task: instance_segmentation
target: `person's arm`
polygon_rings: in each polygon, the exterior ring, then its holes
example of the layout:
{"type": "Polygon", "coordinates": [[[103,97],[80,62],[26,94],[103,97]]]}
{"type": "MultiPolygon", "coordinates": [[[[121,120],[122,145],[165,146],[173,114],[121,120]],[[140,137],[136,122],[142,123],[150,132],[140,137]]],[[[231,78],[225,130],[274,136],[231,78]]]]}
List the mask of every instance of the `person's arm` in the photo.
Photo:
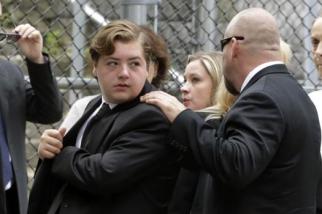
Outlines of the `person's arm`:
{"type": "Polygon", "coordinates": [[[281,141],[285,127],[282,115],[278,106],[270,97],[263,93],[253,93],[243,96],[225,116],[223,122],[222,133],[218,133],[218,130],[208,125],[201,117],[191,110],[184,109],[176,98],[164,92],[157,91],[146,94],[140,100],[155,105],[160,108],[172,123],[171,132],[175,138],[174,142],[191,150],[195,158],[204,169],[215,177],[220,179],[224,183],[228,183],[232,186],[238,187],[242,187],[253,181],[266,167],[275,154],[281,141]]]}
{"type": "Polygon", "coordinates": [[[56,122],[62,117],[63,105],[62,99],[56,81],[52,75],[48,56],[42,53],[43,45],[42,37],[39,31],[29,24],[24,24],[16,27],[14,31],[20,34],[21,38],[17,42],[19,47],[24,55],[25,55],[30,79],[30,83],[26,81],[25,83],[26,95],[26,115],[28,121],[46,124],[56,122]]]}
{"type": "Polygon", "coordinates": [[[261,93],[254,93],[243,97],[239,100],[225,117],[220,128],[218,130],[206,125],[202,119],[192,111],[188,110],[181,112],[172,124],[171,130],[177,142],[191,148],[196,159],[203,168],[215,177],[220,179],[224,183],[231,185],[232,187],[241,188],[256,179],[268,165],[278,149],[285,127],[282,115],[276,103],[266,95],[261,93]]]}
{"type": "Polygon", "coordinates": [[[161,109],[166,116],[170,122],[173,122],[178,115],[187,108],[175,97],[162,91],[152,91],[140,97],[140,101],[155,105],[161,109]]]}
{"type": "Polygon", "coordinates": [[[171,149],[167,144],[169,140],[169,125],[163,115],[156,109],[150,107],[144,111],[136,112],[131,112],[131,119],[123,123],[130,116],[126,115],[118,121],[123,121],[121,125],[114,121],[114,130],[117,126],[119,136],[115,136],[113,142],[102,142],[101,146],[106,145],[110,145],[108,149],[102,153],[91,154],[84,149],[80,149],[72,146],[67,146],[55,157],[52,169],[53,174],[77,188],[88,191],[93,194],[110,194],[122,191],[128,188],[147,177],[159,172],[161,166],[173,159],[171,149]]]}

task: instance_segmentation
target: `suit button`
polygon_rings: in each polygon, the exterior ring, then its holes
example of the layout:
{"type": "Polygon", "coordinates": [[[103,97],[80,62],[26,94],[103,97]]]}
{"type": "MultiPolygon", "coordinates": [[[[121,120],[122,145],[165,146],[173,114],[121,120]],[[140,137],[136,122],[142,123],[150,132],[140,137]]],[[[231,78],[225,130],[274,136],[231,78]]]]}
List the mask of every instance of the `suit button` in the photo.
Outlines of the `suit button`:
{"type": "Polygon", "coordinates": [[[63,203],[62,207],[64,208],[68,208],[70,206],[66,203],[63,203]]]}

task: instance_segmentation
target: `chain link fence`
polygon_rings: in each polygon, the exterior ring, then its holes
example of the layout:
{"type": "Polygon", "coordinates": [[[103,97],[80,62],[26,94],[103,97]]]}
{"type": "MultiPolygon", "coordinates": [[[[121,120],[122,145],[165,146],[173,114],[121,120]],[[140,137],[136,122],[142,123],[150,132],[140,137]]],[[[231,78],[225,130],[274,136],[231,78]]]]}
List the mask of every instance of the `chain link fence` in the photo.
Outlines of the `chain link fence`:
{"type": "MultiPolygon", "coordinates": [[[[253,7],[262,7],[271,12],[278,20],[282,38],[290,45],[293,55],[289,66],[297,79],[307,91],[320,89],[322,85],[312,59],[311,49],[310,28],[315,18],[320,14],[322,0],[208,0],[81,0],[2,0],[3,12],[0,22],[2,31],[9,31],[16,25],[23,23],[30,23],[42,32],[44,39],[45,51],[49,53],[53,71],[64,97],[65,113],[77,98],[92,94],[98,93],[98,88],[96,82],[91,76],[91,67],[87,50],[90,41],[98,28],[112,20],[126,18],[141,24],[149,25],[166,40],[172,59],[172,67],[169,81],[163,86],[164,90],[177,94],[182,81],[182,74],[184,70],[187,55],[200,50],[219,50],[219,42],[222,38],[226,26],[233,16],[242,9],[253,7]]],[[[40,134],[45,128],[58,127],[60,122],[49,126],[28,123],[26,133],[28,175],[31,185],[35,165],[38,159],[36,152],[40,134]]],[[[27,74],[23,58],[14,44],[0,43],[0,56],[20,65],[27,74]]]]}

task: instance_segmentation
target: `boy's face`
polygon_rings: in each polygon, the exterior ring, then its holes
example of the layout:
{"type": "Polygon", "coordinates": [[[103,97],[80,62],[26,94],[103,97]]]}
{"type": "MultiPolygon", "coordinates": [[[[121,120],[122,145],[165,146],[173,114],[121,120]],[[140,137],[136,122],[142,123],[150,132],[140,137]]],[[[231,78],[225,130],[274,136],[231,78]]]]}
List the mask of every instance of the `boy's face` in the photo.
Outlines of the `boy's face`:
{"type": "Polygon", "coordinates": [[[101,56],[98,61],[94,66],[93,75],[97,77],[101,91],[104,97],[107,101],[116,104],[120,104],[132,100],[139,95],[144,85],[148,75],[146,61],[143,53],[143,49],[139,41],[133,41],[126,43],[119,41],[114,42],[115,50],[113,54],[109,55],[101,56]]]}

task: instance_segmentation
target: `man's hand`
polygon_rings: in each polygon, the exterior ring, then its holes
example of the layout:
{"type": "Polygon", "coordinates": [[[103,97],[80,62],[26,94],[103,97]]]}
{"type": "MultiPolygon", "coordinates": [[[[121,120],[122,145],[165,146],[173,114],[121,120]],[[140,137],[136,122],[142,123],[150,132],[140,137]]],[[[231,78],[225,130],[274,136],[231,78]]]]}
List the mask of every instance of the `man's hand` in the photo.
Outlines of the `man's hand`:
{"type": "Polygon", "coordinates": [[[21,37],[17,42],[23,54],[31,61],[35,63],[41,64],[45,62],[44,57],[42,54],[43,44],[43,40],[40,32],[32,26],[29,24],[22,24],[17,26],[13,31],[21,35],[21,37]]]}
{"type": "Polygon", "coordinates": [[[177,98],[171,95],[161,91],[154,91],[144,95],[140,98],[141,102],[144,102],[158,106],[163,112],[166,115],[170,122],[173,122],[176,117],[183,111],[187,108],[183,104],[177,100],[177,98]]]}
{"type": "Polygon", "coordinates": [[[49,129],[45,130],[40,138],[40,143],[38,149],[38,154],[41,159],[50,159],[54,158],[57,154],[59,154],[61,150],[63,147],[62,141],[66,131],[66,128],[60,128],[59,130],[53,129],[49,129]]]}

